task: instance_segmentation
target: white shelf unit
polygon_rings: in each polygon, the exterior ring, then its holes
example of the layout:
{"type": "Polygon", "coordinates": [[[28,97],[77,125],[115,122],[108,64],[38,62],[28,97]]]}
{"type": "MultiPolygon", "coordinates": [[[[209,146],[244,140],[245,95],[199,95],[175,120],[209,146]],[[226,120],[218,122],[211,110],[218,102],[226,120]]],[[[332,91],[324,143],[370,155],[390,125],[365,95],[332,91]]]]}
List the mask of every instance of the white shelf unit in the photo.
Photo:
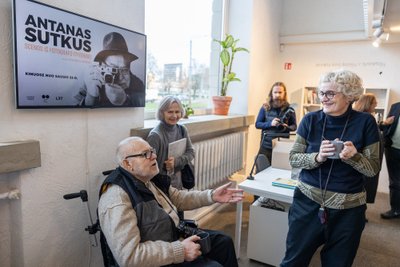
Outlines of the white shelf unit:
{"type": "Polygon", "coordinates": [[[386,119],[388,113],[389,103],[390,89],[386,88],[365,88],[363,93],[370,93],[374,94],[377,100],[377,106],[375,109],[375,117],[377,121],[378,122],[382,120],[386,119]]]}
{"type": "Polygon", "coordinates": [[[302,93],[301,115],[301,118],[306,114],[309,112],[314,111],[321,109],[321,105],[319,97],[318,99],[317,87],[304,87],[302,93]]]}

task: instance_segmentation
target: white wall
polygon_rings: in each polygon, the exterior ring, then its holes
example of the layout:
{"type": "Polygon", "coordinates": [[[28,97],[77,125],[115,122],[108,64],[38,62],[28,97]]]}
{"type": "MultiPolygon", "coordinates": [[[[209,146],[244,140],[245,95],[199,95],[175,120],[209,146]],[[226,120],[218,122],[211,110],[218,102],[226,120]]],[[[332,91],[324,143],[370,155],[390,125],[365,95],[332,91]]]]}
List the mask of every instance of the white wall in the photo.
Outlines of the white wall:
{"type": "MultiPolygon", "coordinates": [[[[231,113],[251,114],[257,116],[259,109],[266,100],[267,95],[272,84],[279,79],[279,27],[281,19],[281,10],[282,2],[279,0],[256,0],[250,1],[230,0],[230,10],[229,31],[240,39],[240,46],[250,49],[249,60],[245,57],[239,58],[235,65],[235,70],[243,82],[237,83],[232,83],[228,94],[233,96],[233,100],[230,111],[231,113]]],[[[249,138],[247,154],[246,174],[248,174],[253,163],[254,158],[259,148],[260,138],[260,131],[251,126],[249,129],[249,138]]]]}
{"type": "MultiPolygon", "coordinates": [[[[373,47],[370,41],[363,35],[362,14],[362,1],[353,1],[349,4],[347,0],[334,1],[322,1],[317,3],[313,0],[299,1],[294,0],[276,1],[240,1],[230,0],[233,14],[230,20],[230,31],[234,33],[243,41],[243,37],[249,38],[250,60],[247,65],[241,65],[242,69],[248,68],[248,78],[242,81],[241,86],[248,86],[247,93],[232,88],[229,92],[239,103],[232,105],[231,109],[238,113],[247,113],[257,116],[259,108],[266,98],[272,83],[279,80],[285,82],[288,88],[290,103],[297,103],[297,114],[300,114],[301,94],[301,88],[305,86],[316,86],[321,74],[329,70],[340,68],[345,68],[356,72],[363,78],[365,87],[391,88],[391,95],[389,105],[400,100],[400,81],[396,75],[400,65],[400,47],[396,44],[387,44],[377,48],[373,47]],[[336,42],[304,43],[310,39],[315,40],[336,38],[336,42]],[[292,70],[284,70],[284,63],[292,63],[292,70]],[[280,48],[279,42],[283,40],[292,41],[280,48]],[[338,9],[337,5],[342,5],[346,1],[346,9],[338,9]],[[363,39],[366,41],[342,41],[348,39],[363,39]],[[328,21],[335,21],[336,29],[328,21]],[[327,14],[322,11],[330,10],[327,14]],[[301,39],[303,43],[296,43],[301,39]]],[[[247,165],[246,174],[248,174],[259,146],[260,136],[260,131],[250,126],[247,156],[247,165]]],[[[388,178],[385,162],[382,167],[378,191],[383,192],[388,192],[388,178]]]]}
{"type": "MultiPolygon", "coordinates": [[[[22,196],[20,200],[0,202],[0,266],[11,266],[87,266],[93,254],[92,266],[102,266],[100,249],[96,248],[91,252],[88,234],[83,229],[88,223],[84,204],[78,199],[66,201],[61,197],[67,193],[76,192],[82,189],[88,190],[92,214],[96,211],[99,185],[102,181],[101,171],[114,167],[114,151],[119,141],[128,136],[131,128],[143,126],[143,108],[99,109],[90,110],[79,109],[16,110],[14,103],[15,96],[13,84],[11,10],[11,0],[0,0],[0,45],[2,53],[2,63],[0,67],[0,141],[6,141],[26,139],[35,139],[40,141],[42,167],[20,172],[0,175],[0,192],[4,192],[12,188],[19,188],[22,196]]],[[[47,0],[41,2],[139,32],[144,32],[144,0],[125,0],[117,1],[95,0],[77,1],[47,0]]]]}

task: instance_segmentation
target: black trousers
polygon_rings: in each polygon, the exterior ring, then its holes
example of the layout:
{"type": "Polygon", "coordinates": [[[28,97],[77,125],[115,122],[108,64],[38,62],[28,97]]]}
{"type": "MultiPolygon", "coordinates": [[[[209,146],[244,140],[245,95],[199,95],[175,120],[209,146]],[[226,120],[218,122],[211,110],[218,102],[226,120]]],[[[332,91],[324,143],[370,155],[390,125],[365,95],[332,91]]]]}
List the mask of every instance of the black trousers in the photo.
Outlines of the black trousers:
{"type": "Polygon", "coordinates": [[[379,172],[376,176],[372,177],[365,177],[365,184],[364,186],[366,191],[367,203],[374,203],[376,197],[379,180],[379,172]]]}
{"type": "Polygon", "coordinates": [[[211,248],[210,252],[206,254],[201,256],[194,261],[190,262],[186,262],[178,264],[169,265],[169,266],[192,267],[222,267],[220,266],[229,267],[237,267],[238,265],[237,259],[233,242],[231,238],[222,232],[218,231],[208,230],[201,229],[206,232],[209,233],[211,241],[211,248]]]}
{"type": "Polygon", "coordinates": [[[357,252],[361,237],[365,224],[365,215],[366,205],[362,205],[354,208],[338,210],[328,208],[328,223],[323,225],[320,222],[318,215],[320,205],[307,197],[297,187],[294,192],[293,202],[289,211],[289,229],[286,241],[286,253],[280,267],[305,267],[309,266],[310,260],[319,246],[323,245],[320,255],[322,267],[351,267],[357,252]]]}
{"type": "Polygon", "coordinates": [[[260,154],[264,154],[270,163],[272,162],[272,149],[269,149],[262,147],[260,149],[260,154]]]}
{"type": "Polygon", "coordinates": [[[399,166],[400,158],[400,150],[391,147],[389,148],[385,148],[385,154],[388,172],[389,177],[389,181],[390,201],[391,209],[397,212],[400,212],[400,170],[399,166]]]}

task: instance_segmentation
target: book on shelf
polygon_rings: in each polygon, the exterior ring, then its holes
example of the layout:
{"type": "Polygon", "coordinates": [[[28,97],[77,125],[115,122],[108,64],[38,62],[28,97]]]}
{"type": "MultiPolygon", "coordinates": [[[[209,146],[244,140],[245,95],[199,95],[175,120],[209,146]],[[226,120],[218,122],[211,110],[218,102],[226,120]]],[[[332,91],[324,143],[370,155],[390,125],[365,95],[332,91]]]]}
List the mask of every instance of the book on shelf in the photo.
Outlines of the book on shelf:
{"type": "Polygon", "coordinates": [[[295,180],[288,178],[276,178],[272,183],[273,186],[281,187],[291,189],[295,189],[297,185],[297,180],[295,180]]]}
{"type": "Polygon", "coordinates": [[[320,104],[320,100],[318,96],[316,88],[308,88],[307,91],[307,97],[306,104],[320,104]]]}

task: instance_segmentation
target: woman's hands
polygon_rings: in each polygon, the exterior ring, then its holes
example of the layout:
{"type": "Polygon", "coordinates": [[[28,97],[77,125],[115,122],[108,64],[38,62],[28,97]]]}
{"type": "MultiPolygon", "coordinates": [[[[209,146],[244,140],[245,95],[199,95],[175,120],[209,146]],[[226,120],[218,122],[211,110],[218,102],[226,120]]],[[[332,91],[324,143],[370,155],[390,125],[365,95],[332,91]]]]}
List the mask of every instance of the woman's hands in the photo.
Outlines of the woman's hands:
{"type": "Polygon", "coordinates": [[[342,151],[339,155],[341,160],[347,160],[351,158],[357,154],[358,152],[354,145],[351,141],[348,141],[344,142],[344,147],[342,151]]]}
{"type": "MultiPolygon", "coordinates": [[[[333,156],[335,153],[335,146],[328,140],[322,140],[319,152],[316,157],[315,160],[319,163],[326,162],[327,158],[333,156]]],[[[343,143],[344,147],[342,151],[341,151],[339,155],[340,159],[345,160],[347,160],[351,158],[355,155],[357,154],[357,150],[354,146],[354,145],[351,141],[347,141],[343,143]]],[[[334,139],[337,140],[339,139],[334,139]]]]}
{"type": "Polygon", "coordinates": [[[391,116],[386,119],[387,120],[382,121],[382,125],[386,126],[391,125],[394,121],[395,116],[391,116]]]}
{"type": "Polygon", "coordinates": [[[316,157],[315,159],[318,163],[322,163],[326,161],[329,156],[333,156],[335,149],[334,145],[329,142],[331,141],[327,140],[323,140],[321,143],[319,152],[316,157]]]}
{"type": "Polygon", "coordinates": [[[170,157],[164,162],[165,164],[165,168],[166,166],[167,173],[173,173],[174,171],[175,164],[174,162],[175,158],[174,157],[170,157]]]}

